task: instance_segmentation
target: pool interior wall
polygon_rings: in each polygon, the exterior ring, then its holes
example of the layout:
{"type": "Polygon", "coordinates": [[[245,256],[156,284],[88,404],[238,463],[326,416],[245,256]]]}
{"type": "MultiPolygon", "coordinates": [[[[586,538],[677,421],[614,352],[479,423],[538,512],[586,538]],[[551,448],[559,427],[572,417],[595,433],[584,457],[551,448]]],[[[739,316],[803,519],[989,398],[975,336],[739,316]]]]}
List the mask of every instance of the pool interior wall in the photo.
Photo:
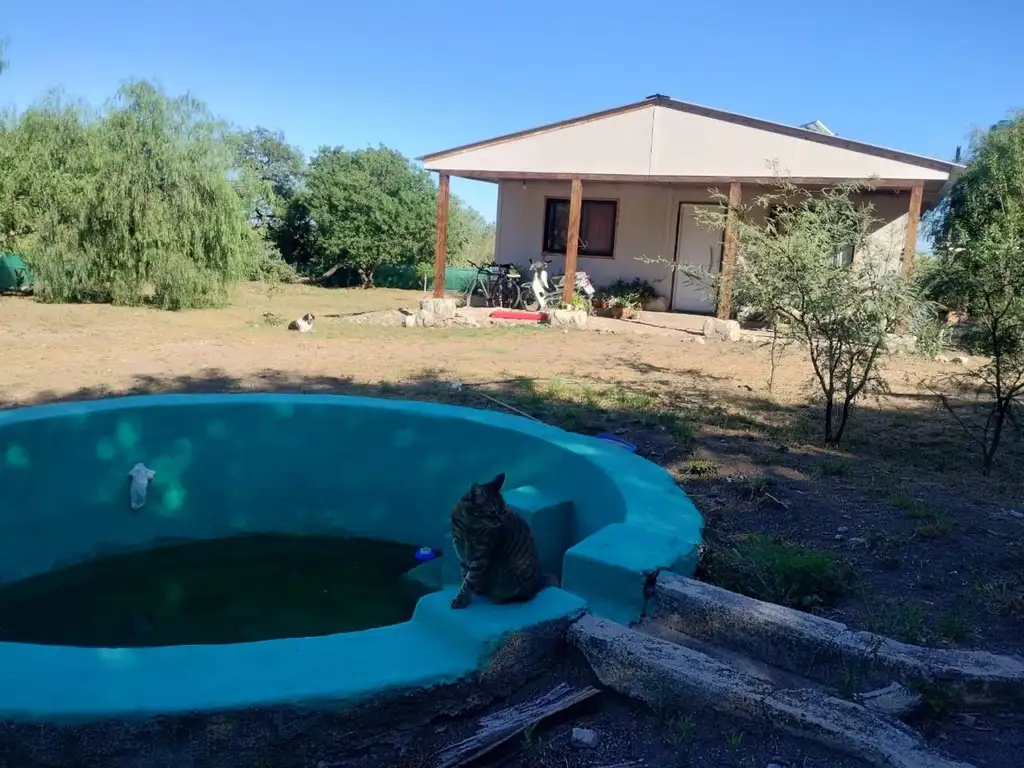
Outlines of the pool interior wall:
{"type": "Polygon", "coordinates": [[[0,413],[0,581],[12,581],[107,554],[172,542],[255,533],[301,533],[383,538],[450,551],[450,508],[469,484],[505,472],[508,503],[532,523],[547,569],[559,571],[562,589],[549,589],[524,606],[493,606],[479,599],[463,612],[447,608],[459,576],[451,555],[421,574],[444,589],[421,599],[411,622],[341,635],[222,646],[189,646],[143,649],[89,649],[0,643],[0,716],[10,719],[110,717],[318,701],[342,703],[391,689],[433,685],[477,672],[508,635],[587,610],[626,623],[640,618],[646,577],[662,568],[692,574],[703,518],[665,470],[613,444],[501,413],[428,403],[325,395],[247,394],[143,396],[33,407],[0,413]],[[127,472],[140,460],[156,472],[144,508],[130,510],[127,472]]]}

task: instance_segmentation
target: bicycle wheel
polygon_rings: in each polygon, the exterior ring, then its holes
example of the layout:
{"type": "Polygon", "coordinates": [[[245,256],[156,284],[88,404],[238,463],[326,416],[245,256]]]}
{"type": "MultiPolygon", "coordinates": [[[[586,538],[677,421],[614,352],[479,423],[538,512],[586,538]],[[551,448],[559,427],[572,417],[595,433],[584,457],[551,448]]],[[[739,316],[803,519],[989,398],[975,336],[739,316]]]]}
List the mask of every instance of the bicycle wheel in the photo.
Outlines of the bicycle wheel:
{"type": "Polygon", "coordinates": [[[506,278],[499,281],[494,292],[497,306],[505,308],[513,308],[519,303],[519,286],[514,282],[506,278]]]}
{"type": "Polygon", "coordinates": [[[540,310],[540,302],[529,285],[525,285],[520,288],[520,304],[524,310],[535,312],[540,310]]]}
{"type": "Polygon", "coordinates": [[[464,298],[466,307],[483,306],[487,306],[489,298],[485,288],[478,280],[474,280],[465,291],[464,298]]]}
{"type": "Polygon", "coordinates": [[[507,307],[511,309],[517,308],[521,303],[521,296],[519,284],[511,281],[508,284],[508,300],[507,307]]]}

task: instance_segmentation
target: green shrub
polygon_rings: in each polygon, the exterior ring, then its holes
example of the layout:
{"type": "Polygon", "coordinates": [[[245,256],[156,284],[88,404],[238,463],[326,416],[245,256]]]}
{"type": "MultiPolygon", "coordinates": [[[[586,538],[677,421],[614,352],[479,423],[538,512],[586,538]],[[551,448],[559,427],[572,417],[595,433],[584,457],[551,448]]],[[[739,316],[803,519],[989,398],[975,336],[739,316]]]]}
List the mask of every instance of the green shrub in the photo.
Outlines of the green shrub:
{"type": "Polygon", "coordinates": [[[754,534],[732,546],[710,545],[701,566],[701,577],[708,582],[729,590],[755,598],[803,610],[809,610],[819,606],[834,604],[851,587],[852,577],[851,570],[829,554],[806,549],[780,538],[773,538],[760,534],[754,534]]]}

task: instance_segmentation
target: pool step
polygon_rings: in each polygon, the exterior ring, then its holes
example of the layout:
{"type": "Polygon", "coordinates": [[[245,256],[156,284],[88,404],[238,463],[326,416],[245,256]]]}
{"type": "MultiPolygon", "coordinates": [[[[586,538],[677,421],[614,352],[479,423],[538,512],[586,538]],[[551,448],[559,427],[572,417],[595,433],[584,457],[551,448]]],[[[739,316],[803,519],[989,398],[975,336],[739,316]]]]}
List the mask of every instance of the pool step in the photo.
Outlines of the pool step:
{"type": "Polygon", "coordinates": [[[448,588],[421,598],[417,603],[412,621],[440,637],[450,647],[460,652],[470,653],[479,658],[487,657],[507,640],[510,634],[522,632],[550,622],[566,622],[554,639],[564,638],[567,622],[578,617],[586,608],[585,602],[577,596],[556,588],[543,589],[532,601],[517,604],[495,605],[485,598],[475,596],[466,608],[455,610],[450,609],[450,603],[457,592],[457,588],[448,588]]]}
{"type": "Polygon", "coordinates": [[[611,620],[628,625],[643,615],[646,599],[645,590],[653,569],[689,571],[690,565],[688,558],[695,557],[695,553],[680,557],[681,542],[673,535],[624,523],[614,523],[606,526],[599,531],[576,544],[565,553],[562,587],[586,600],[592,613],[611,620]]]}
{"type": "MultiPolygon", "coordinates": [[[[554,575],[561,581],[563,557],[572,542],[574,506],[571,500],[562,499],[530,485],[513,488],[503,494],[509,508],[520,516],[529,524],[537,542],[542,573],[554,575]]],[[[449,533],[446,537],[442,560],[441,578],[444,586],[458,586],[461,582],[460,568],[449,533]]]]}

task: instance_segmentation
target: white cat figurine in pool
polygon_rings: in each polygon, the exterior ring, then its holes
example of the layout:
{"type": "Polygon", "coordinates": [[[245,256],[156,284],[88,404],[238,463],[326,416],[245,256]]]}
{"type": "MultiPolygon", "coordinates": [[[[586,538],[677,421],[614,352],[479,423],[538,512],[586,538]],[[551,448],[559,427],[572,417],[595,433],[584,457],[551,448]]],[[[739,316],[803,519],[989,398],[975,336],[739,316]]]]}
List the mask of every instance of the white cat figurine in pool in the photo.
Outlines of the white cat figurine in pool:
{"type": "Polygon", "coordinates": [[[128,474],[131,479],[130,492],[130,500],[131,508],[134,512],[140,509],[145,505],[149,482],[155,477],[155,471],[148,468],[141,462],[136,464],[128,474]]]}

